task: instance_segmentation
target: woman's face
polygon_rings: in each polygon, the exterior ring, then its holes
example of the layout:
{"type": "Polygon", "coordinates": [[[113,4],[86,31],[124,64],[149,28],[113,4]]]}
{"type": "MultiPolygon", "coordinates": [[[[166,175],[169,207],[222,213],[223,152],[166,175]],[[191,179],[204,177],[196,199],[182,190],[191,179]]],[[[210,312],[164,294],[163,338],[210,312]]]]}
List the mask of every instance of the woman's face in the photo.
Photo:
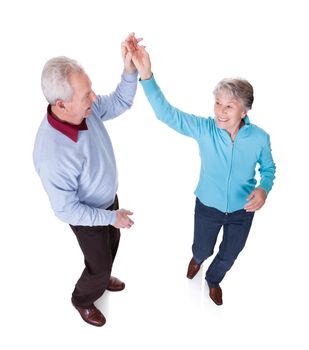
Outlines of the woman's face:
{"type": "Polygon", "coordinates": [[[215,96],[214,112],[215,116],[215,120],[218,128],[226,129],[230,133],[234,133],[239,129],[241,121],[245,116],[247,112],[242,105],[238,100],[232,98],[232,97],[222,93],[215,96]]]}

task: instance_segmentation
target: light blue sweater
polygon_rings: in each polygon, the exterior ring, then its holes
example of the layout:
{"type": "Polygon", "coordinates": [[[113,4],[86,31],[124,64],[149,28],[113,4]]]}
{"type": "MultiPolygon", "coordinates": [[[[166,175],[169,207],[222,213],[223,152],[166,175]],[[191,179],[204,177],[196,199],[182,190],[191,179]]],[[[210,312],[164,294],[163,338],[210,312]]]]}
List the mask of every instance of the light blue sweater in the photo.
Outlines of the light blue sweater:
{"type": "Polygon", "coordinates": [[[232,212],[244,208],[249,195],[256,185],[255,173],[256,163],[260,165],[261,180],[259,186],[268,194],[272,187],[275,173],[275,165],[272,158],[269,135],[262,129],[250,123],[248,116],[244,118],[245,125],[238,132],[234,142],[226,130],[218,128],[214,119],[210,117],[206,118],[185,113],[171,106],[165,98],[153,77],[150,79],[141,81],[145,93],[158,119],[180,133],[193,138],[198,142],[201,161],[200,177],[195,194],[204,205],[213,207],[223,212],[232,212]]]}
{"type": "Polygon", "coordinates": [[[114,224],[116,217],[115,211],[106,210],[114,201],[118,186],[117,172],[114,154],[110,139],[103,122],[118,116],[126,110],[131,107],[136,92],[137,82],[137,74],[127,74],[123,73],[121,81],[114,92],[107,96],[98,96],[92,107],[92,113],[86,120],[88,130],[79,131],[78,141],[74,142],[68,137],[50,125],[46,115],[39,128],[34,146],[33,157],[35,168],[40,177],[56,216],[64,222],[74,225],[93,226],[114,224]]]}

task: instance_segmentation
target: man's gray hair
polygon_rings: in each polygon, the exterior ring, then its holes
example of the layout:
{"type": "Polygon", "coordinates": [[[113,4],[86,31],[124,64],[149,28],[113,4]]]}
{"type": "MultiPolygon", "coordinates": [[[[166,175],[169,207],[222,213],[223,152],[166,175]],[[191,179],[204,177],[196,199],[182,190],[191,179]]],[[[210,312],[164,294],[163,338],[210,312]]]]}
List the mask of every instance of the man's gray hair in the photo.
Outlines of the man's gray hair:
{"type": "Polygon", "coordinates": [[[51,59],[47,61],[43,69],[41,77],[41,85],[44,96],[51,105],[55,105],[57,100],[62,100],[66,102],[72,101],[73,94],[73,90],[68,79],[71,72],[85,73],[85,72],[81,65],[77,61],[64,56],[60,56],[51,59]]]}
{"type": "Polygon", "coordinates": [[[226,94],[231,97],[235,99],[241,103],[246,111],[251,110],[254,99],[253,87],[247,80],[238,78],[225,78],[218,83],[215,88],[213,92],[215,96],[216,96],[222,93],[226,94]]]}

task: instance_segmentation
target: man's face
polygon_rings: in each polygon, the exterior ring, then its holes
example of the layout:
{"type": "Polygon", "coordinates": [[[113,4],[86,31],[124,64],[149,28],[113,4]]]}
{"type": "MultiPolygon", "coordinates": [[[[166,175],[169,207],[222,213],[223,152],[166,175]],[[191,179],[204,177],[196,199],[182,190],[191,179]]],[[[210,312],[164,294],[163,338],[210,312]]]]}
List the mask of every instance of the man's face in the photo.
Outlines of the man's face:
{"type": "Polygon", "coordinates": [[[90,80],[85,73],[72,72],[69,76],[69,81],[73,90],[73,96],[71,102],[64,102],[66,110],[67,121],[72,124],[79,125],[85,117],[90,116],[92,103],[96,100],[96,96],[92,89],[92,85],[90,80]]]}
{"type": "Polygon", "coordinates": [[[234,132],[240,125],[242,118],[246,115],[246,111],[240,102],[224,94],[220,94],[215,97],[214,111],[216,123],[218,128],[223,128],[230,132],[234,132]]]}

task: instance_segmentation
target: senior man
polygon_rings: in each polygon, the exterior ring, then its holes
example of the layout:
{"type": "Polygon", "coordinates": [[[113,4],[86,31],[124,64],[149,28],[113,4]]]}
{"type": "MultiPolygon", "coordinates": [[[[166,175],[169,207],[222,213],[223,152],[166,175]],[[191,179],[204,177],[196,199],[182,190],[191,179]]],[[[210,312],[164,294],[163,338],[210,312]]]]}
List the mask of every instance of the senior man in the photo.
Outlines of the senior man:
{"type": "Polygon", "coordinates": [[[37,133],[33,155],[35,168],[48,195],[54,213],[61,220],[69,224],[75,234],[84,256],[85,266],[72,294],[72,302],[85,322],[95,326],[104,326],[106,319],[93,303],[106,291],[119,291],[125,289],[125,283],[110,275],[120,239],[120,228],[130,228],[134,223],[131,219],[132,212],[118,207],[117,190],[118,185],[116,164],[111,142],[103,122],[118,116],[131,107],[136,92],[137,82],[137,73],[130,54],[122,42],[122,55],[124,63],[124,70],[119,84],[114,92],[109,95],[97,96],[92,89],[91,81],[82,66],[75,60],[65,57],[56,57],[49,60],[44,66],[41,80],[43,93],[49,104],[46,113],[37,133]]]}

